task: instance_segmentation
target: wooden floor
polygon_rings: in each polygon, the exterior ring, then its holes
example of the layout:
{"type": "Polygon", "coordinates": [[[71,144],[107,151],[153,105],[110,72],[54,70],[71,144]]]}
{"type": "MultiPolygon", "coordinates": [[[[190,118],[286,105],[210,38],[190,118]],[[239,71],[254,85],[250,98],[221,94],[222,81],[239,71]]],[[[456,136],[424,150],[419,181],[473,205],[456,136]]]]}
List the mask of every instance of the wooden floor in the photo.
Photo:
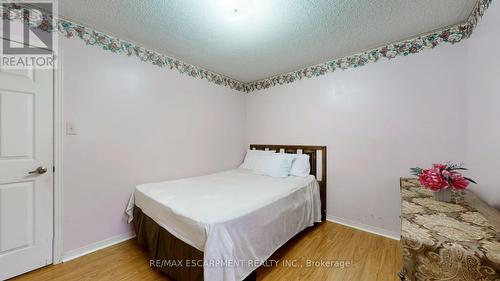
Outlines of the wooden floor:
{"type": "MultiPolygon", "coordinates": [[[[257,272],[258,280],[308,280],[377,281],[398,281],[397,274],[402,265],[402,252],[400,242],[329,222],[326,222],[302,233],[290,241],[271,257],[272,262],[268,262],[268,267],[261,267],[257,272]],[[279,260],[278,265],[273,260],[279,260]],[[340,262],[344,262],[344,268],[340,262]],[[346,266],[348,261],[350,265],[346,266]]],[[[63,264],[49,266],[23,275],[13,279],[17,281],[26,280],[114,280],[170,280],[150,267],[148,253],[139,247],[135,240],[130,240],[71,261],[63,264]]]]}

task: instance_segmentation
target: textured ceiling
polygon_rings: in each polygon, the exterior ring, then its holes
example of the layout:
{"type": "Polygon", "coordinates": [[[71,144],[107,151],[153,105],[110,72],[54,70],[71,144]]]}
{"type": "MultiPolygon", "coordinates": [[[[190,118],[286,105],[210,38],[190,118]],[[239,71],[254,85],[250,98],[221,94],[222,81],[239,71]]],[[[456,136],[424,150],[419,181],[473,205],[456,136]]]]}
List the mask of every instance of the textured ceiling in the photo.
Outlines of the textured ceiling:
{"type": "Polygon", "coordinates": [[[359,52],[464,21],[473,9],[477,0],[288,0],[149,0],[145,1],[123,0],[59,0],[59,14],[63,17],[187,62],[245,82],[250,82],[359,52]]]}

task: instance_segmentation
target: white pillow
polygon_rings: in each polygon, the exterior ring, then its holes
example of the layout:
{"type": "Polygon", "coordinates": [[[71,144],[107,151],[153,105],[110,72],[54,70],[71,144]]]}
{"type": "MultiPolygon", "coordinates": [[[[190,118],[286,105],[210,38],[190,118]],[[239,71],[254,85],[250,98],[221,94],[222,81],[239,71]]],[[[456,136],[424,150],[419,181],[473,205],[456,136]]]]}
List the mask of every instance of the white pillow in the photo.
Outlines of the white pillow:
{"type": "Polygon", "coordinates": [[[309,155],[305,154],[291,154],[294,156],[294,160],[292,166],[290,170],[290,175],[295,176],[301,177],[305,177],[309,175],[310,173],[310,168],[309,155]]]}
{"type": "Polygon", "coordinates": [[[294,158],[282,153],[275,153],[273,154],[269,154],[264,156],[257,164],[253,170],[253,173],[261,175],[265,175],[273,177],[279,177],[281,178],[288,177],[291,169],[294,158]]]}
{"type": "Polygon", "coordinates": [[[250,169],[254,169],[256,165],[262,158],[263,157],[270,154],[275,154],[275,151],[273,150],[264,151],[260,150],[248,150],[245,157],[244,162],[238,167],[241,168],[250,169]]]}

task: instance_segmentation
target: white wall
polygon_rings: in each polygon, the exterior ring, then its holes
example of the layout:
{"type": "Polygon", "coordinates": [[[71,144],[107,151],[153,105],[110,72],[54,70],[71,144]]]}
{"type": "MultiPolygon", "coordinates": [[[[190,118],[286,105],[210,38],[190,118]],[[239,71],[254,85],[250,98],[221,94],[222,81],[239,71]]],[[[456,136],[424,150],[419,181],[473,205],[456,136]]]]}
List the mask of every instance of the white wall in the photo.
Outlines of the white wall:
{"type": "Polygon", "coordinates": [[[61,38],[63,53],[63,71],[64,119],[75,124],[78,135],[64,137],[64,246],[65,252],[131,231],[125,222],[124,211],[128,199],[136,184],[205,174],[238,166],[243,156],[245,147],[244,132],[244,95],[227,88],[141,62],[137,59],[111,53],[95,47],[85,46],[81,40],[61,38]]]}
{"type": "Polygon", "coordinates": [[[427,166],[434,162],[445,161],[464,161],[465,151],[464,113],[465,62],[463,58],[465,50],[463,45],[449,45],[407,57],[381,62],[356,69],[340,71],[317,78],[308,79],[254,93],[246,98],[247,115],[246,129],[247,143],[282,144],[315,144],[328,146],[328,181],[327,212],[329,217],[372,229],[388,235],[398,236],[400,229],[400,209],[399,176],[409,176],[408,169],[416,165],[427,166]]]}
{"type": "Polygon", "coordinates": [[[470,169],[470,174],[477,178],[478,184],[475,192],[487,202],[500,210],[500,181],[498,177],[500,168],[500,69],[500,5],[494,2],[488,10],[470,39],[466,43],[468,53],[467,58],[467,80],[466,94],[467,110],[467,154],[466,161],[470,169]]]}

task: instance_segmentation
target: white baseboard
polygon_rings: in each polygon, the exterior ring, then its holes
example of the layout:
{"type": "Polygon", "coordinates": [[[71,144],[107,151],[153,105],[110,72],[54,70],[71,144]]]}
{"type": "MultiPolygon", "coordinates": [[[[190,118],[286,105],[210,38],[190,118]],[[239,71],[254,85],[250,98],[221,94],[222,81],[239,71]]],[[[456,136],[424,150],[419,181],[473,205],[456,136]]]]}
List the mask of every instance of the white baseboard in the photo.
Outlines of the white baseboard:
{"type": "MultiPolygon", "coordinates": [[[[64,253],[62,258],[62,262],[66,262],[94,252],[111,246],[131,239],[135,237],[134,233],[130,232],[112,237],[108,239],[101,241],[64,253]]],[[[327,220],[336,223],[357,229],[363,231],[382,236],[392,239],[396,240],[400,240],[400,235],[399,233],[380,228],[350,220],[334,216],[327,215],[327,220]]]]}
{"type": "Polygon", "coordinates": [[[129,232],[131,233],[126,233],[112,237],[108,239],[91,244],[68,252],[63,254],[62,261],[63,263],[80,257],[94,252],[111,246],[131,239],[135,237],[135,233],[129,232]]]}
{"type": "Polygon", "coordinates": [[[382,236],[392,239],[396,240],[400,240],[400,233],[388,230],[373,226],[365,224],[355,221],[338,217],[329,215],[327,215],[327,220],[336,223],[363,231],[382,236]]]}

